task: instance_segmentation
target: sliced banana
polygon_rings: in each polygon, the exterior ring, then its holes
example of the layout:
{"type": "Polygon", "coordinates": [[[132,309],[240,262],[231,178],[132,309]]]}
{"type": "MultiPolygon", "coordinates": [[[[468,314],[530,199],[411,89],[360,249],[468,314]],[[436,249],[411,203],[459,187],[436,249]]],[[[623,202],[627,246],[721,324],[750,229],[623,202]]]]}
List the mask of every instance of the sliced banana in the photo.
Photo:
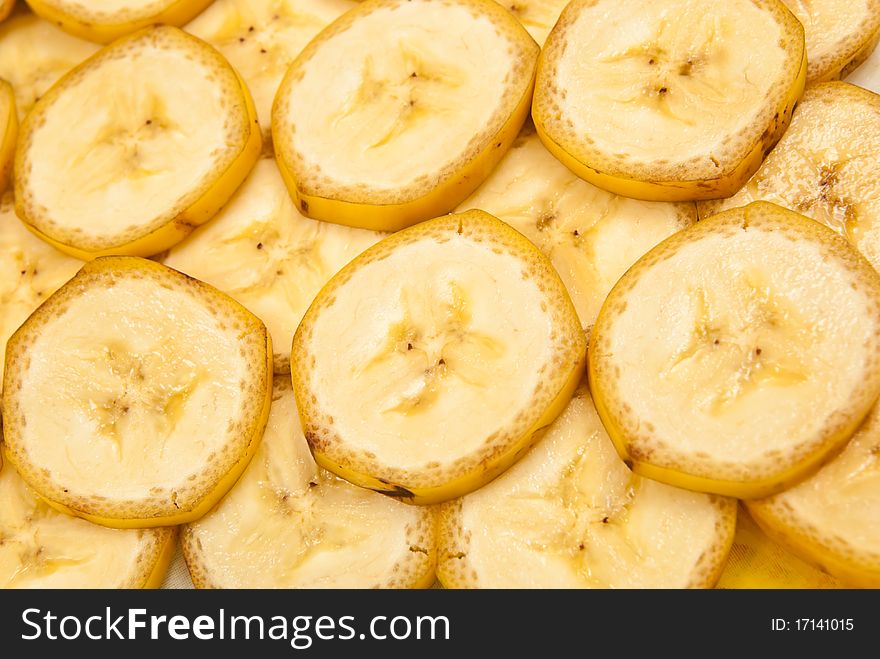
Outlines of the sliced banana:
{"type": "Polygon", "coordinates": [[[93,54],[99,48],[95,44],[69,35],[52,24],[27,11],[18,11],[0,26],[0,77],[10,82],[14,89],[19,120],[23,119],[37,101],[61,76],[93,54]]]}
{"type": "Polygon", "coordinates": [[[0,21],[5,20],[12,12],[15,6],[15,0],[0,0],[0,21]]]}
{"type": "Polygon", "coordinates": [[[211,4],[212,0],[92,0],[85,2],[78,0],[26,0],[35,13],[73,35],[91,41],[105,44],[146,27],[156,25],[183,26],[211,4]]]}
{"type": "Polygon", "coordinates": [[[7,347],[2,407],[7,456],[28,484],[51,504],[64,511],[107,526],[123,528],[163,526],[193,521],[205,514],[239,477],[256,449],[265,426],[271,395],[271,342],[263,324],[240,305],[213,288],[149,260],[129,257],[106,257],[86,264],[77,275],[44,303],[11,338],[7,347]]]}
{"type": "Polygon", "coordinates": [[[880,589],[880,407],[875,407],[872,413],[840,454],[813,476],[791,489],[772,497],[748,503],[748,509],[769,535],[795,552],[851,585],[880,589]]]}
{"type": "Polygon", "coordinates": [[[764,155],[784,133],[793,107],[803,90],[806,64],[802,26],[779,0],[597,0],[575,0],[567,6],[545,45],[539,65],[532,114],[539,134],[549,150],[577,175],[611,192],[636,198],[668,201],[719,198],[734,193],[757,169],[764,155]]]}
{"type": "Polygon", "coordinates": [[[637,262],[610,292],[592,332],[589,352],[590,382],[597,408],[618,449],[638,473],[676,486],[751,499],[776,493],[809,475],[849,438],[880,394],[880,275],[838,235],[820,224],[770,203],[758,202],[708,218],[668,239],[637,262]]]}
{"type": "Polygon", "coordinates": [[[459,206],[459,211],[475,208],[484,210],[508,223],[529,238],[552,262],[568,290],[584,328],[589,330],[595,321],[603,301],[615,283],[634,262],[662,240],[697,220],[693,203],[644,202],[614,195],[581,180],[551,155],[529,125],[523,131],[499,165],[480,188],[459,206]]]}
{"type": "Polygon", "coordinates": [[[539,45],[543,46],[548,35],[554,26],[569,0],[495,0],[513,14],[527,30],[539,45]]]}
{"type": "Polygon", "coordinates": [[[300,428],[290,378],[276,378],[271,412],[263,441],[251,464],[231,493],[208,516],[184,528],[182,546],[193,581],[199,588],[399,588],[428,587],[435,581],[436,547],[433,509],[410,506],[348,483],[316,465],[300,428]]]}
{"type": "Polygon", "coordinates": [[[381,238],[381,234],[308,219],[298,213],[272,159],[262,159],[232,200],[211,222],[196,230],[188,239],[171,249],[163,261],[167,265],[215,286],[241,303],[266,323],[273,341],[275,373],[289,373],[290,348],[295,330],[315,296],[327,281],[346,264],[381,238]]]}
{"type": "Polygon", "coordinates": [[[782,0],[804,26],[808,63],[807,82],[812,83],[836,79],[846,76],[869,56],[880,39],[880,0],[782,0]]]}
{"type": "Polygon", "coordinates": [[[880,48],[875,48],[870,55],[862,64],[846,77],[847,82],[858,85],[876,93],[880,93],[880,48]]]}
{"type": "Polygon", "coordinates": [[[82,266],[82,262],[60,252],[31,234],[14,214],[12,194],[7,192],[0,201],[0,391],[2,391],[3,361],[7,341],[32,312],[63,284],[69,280],[82,266]]]}
{"type": "Polygon", "coordinates": [[[258,159],[261,147],[260,131],[247,89],[223,57],[207,44],[173,27],[148,28],[107,47],[65,77],[40,99],[24,122],[15,161],[16,211],[35,233],[62,250],[85,260],[106,254],[151,255],[167,249],[211,217],[227,201],[258,159]]]}
{"type": "Polygon", "coordinates": [[[832,576],[803,561],[783,547],[766,536],[752,519],[745,509],[740,509],[737,518],[736,532],[724,570],[718,580],[716,587],[724,589],[830,589],[841,588],[842,584],[832,576]]]}
{"type": "Polygon", "coordinates": [[[880,160],[880,96],[845,82],[829,82],[810,87],[799,105],[789,130],[752,179],[738,192],[728,199],[700,204],[699,210],[701,217],[757,200],[770,201],[822,222],[846,237],[876,268],[880,268],[880,178],[877,174],[877,165],[880,160]]]}
{"type": "Polygon", "coordinates": [[[548,260],[518,232],[481,210],[438,218],[386,238],[350,263],[321,290],[296,332],[291,358],[292,376],[304,432],[319,465],[359,485],[416,503],[434,503],[465,494],[497,476],[525,452],[539,429],[549,424],[562,410],[580,380],[586,341],[566,290],[548,260]]]}
{"type": "Polygon", "coordinates": [[[175,549],[176,529],[169,528],[126,530],[110,529],[60,513],[52,508],[28,487],[9,463],[5,461],[0,468],[0,588],[159,588],[175,549]]]}
{"type": "Polygon", "coordinates": [[[229,60],[245,81],[253,97],[259,121],[264,131],[264,139],[270,140],[271,108],[275,95],[289,65],[314,36],[335,19],[355,5],[351,0],[217,0],[186,27],[187,31],[213,45],[229,60]]]}
{"type": "Polygon", "coordinates": [[[649,588],[711,587],[721,572],[734,535],[737,505],[733,500],[675,488],[634,475],[619,458],[600,421],[587,390],[583,386],[535,447],[505,474],[479,490],[441,507],[438,575],[445,588],[649,588]]]}
{"type": "Polygon", "coordinates": [[[292,64],[281,85],[273,107],[272,128],[275,150],[281,171],[302,212],[311,217],[374,230],[393,231],[451,210],[482,182],[514,140],[528,113],[539,47],[511,14],[491,0],[375,0],[355,7],[321,33],[292,64]]]}
{"type": "Polygon", "coordinates": [[[18,131],[18,124],[13,87],[5,80],[0,79],[0,195],[5,190],[10,179],[18,131]]]}

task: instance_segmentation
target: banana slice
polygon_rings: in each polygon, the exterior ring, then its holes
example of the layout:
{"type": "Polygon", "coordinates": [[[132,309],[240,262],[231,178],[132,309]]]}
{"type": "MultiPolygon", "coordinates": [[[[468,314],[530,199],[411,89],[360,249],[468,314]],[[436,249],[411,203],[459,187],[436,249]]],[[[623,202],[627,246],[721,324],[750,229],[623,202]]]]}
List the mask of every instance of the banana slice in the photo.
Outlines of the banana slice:
{"type": "Polygon", "coordinates": [[[27,11],[18,11],[0,26],[0,77],[10,82],[14,89],[19,120],[23,119],[40,97],[64,74],[94,53],[99,48],[95,44],[69,35],[50,23],[27,11]]]}
{"type": "Polygon", "coordinates": [[[224,58],[207,44],[173,27],[149,28],[108,46],[65,77],[40,99],[24,122],[15,161],[16,211],[34,232],[58,248],[84,260],[107,254],[150,255],[166,250],[212,216],[228,200],[260,155],[261,137],[248,91],[224,58]]]}
{"type": "Polygon", "coordinates": [[[678,489],[634,475],[619,458],[600,421],[587,390],[583,386],[536,446],[517,464],[493,482],[475,492],[441,507],[438,575],[445,588],[662,588],[711,587],[721,572],[734,535],[737,503],[730,499],[678,489]]]}
{"type": "Polygon", "coordinates": [[[108,257],[86,264],[73,279],[48,299],[11,338],[7,346],[2,412],[9,459],[28,484],[56,508],[103,525],[124,528],[163,526],[188,522],[203,516],[240,476],[257,447],[266,422],[271,394],[271,342],[262,323],[237,303],[211,287],[149,260],[129,257],[108,257]]]}
{"type": "Polygon", "coordinates": [[[866,59],[874,49],[880,39],[880,0],[782,0],[804,26],[808,63],[807,82],[812,83],[836,79],[844,77],[866,59]]]}
{"type": "Polygon", "coordinates": [[[296,332],[291,357],[292,376],[303,429],[318,464],[356,484],[416,503],[434,503],[465,494],[497,476],[525,452],[539,429],[549,424],[562,410],[575,389],[583,368],[585,338],[565,288],[548,260],[518,232],[481,210],[431,220],[383,240],[350,263],[321,290],[296,332]]]}
{"type": "Polygon", "coordinates": [[[549,150],[577,175],[611,192],[641,199],[670,201],[719,198],[733,194],[758,168],[764,155],[783,134],[794,106],[803,91],[806,63],[802,26],[779,0],[626,0],[575,0],[567,6],[545,45],[540,59],[532,113],[539,135],[549,150]]]}
{"type": "Polygon", "coordinates": [[[276,156],[282,173],[302,212],[310,217],[375,230],[394,231],[451,210],[482,182],[512,143],[529,112],[538,47],[512,15],[491,0],[375,0],[352,9],[320,34],[291,65],[276,96],[271,119],[276,156]]]}
{"type": "Polygon", "coordinates": [[[316,466],[298,423],[296,406],[289,378],[276,378],[271,412],[264,438],[252,463],[232,492],[208,516],[184,528],[182,546],[193,581],[199,588],[390,588],[427,587],[433,584],[436,559],[436,545],[433,508],[406,505],[347,482],[316,466]]]}
{"type": "Polygon", "coordinates": [[[841,583],[833,577],[805,562],[766,536],[752,519],[746,510],[740,509],[737,516],[736,532],[724,570],[718,580],[716,587],[723,589],[834,589],[842,587],[841,583]]]}
{"type": "Polygon", "coordinates": [[[0,194],[5,190],[9,182],[18,132],[18,126],[13,87],[6,81],[0,78],[0,194]]]}
{"type": "Polygon", "coordinates": [[[591,387],[598,410],[621,455],[633,464],[635,472],[676,486],[750,499],[776,493],[811,473],[851,436],[880,393],[880,275],[838,235],[820,224],[772,204],[758,202],[708,218],[668,239],[637,262],[610,292],[592,332],[589,353],[591,387]]]}
{"type": "Polygon", "coordinates": [[[700,204],[699,213],[703,217],[757,200],[766,200],[788,208],[824,223],[846,237],[876,268],[880,268],[880,179],[877,175],[877,164],[880,159],[880,96],[845,82],[822,83],[810,88],[799,105],[789,130],[752,179],[736,194],[728,199],[700,204]]]}
{"type": "Polygon", "coordinates": [[[170,250],[163,263],[215,286],[241,303],[266,323],[273,341],[275,373],[289,373],[290,348],[295,330],[315,296],[327,281],[346,264],[381,238],[381,234],[312,220],[299,215],[272,159],[262,159],[233,199],[211,222],[198,229],[186,240],[170,250]]]}
{"type": "Polygon", "coordinates": [[[539,45],[543,46],[549,34],[569,0],[495,0],[513,14],[527,30],[539,45]]]}
{"type": "Polygon", "coordinates": [[[875,48],[870,55],[862,64],[846,77],[847,82],[860,86],[876,93],[880,93],[880,48],[875,48]]]}
{"type": "Polygon", "coordinates": [[[159,588],[175,550],[177,531],[173,528],[126,530],[110,529],[60,513],[52,508],[31,491],[7,461],[0,468],[0,588],[159,588]]]}
{"type": "Polygon", "coordinates": [[[270,141],[271,109],[276,92],[289,65],[314,36],[335,19],[355,5],[351,0],[217,0],[186,27],[187,31],[215,46],[230,62],[244,79],[253,97],[259,121],[264,130],[264,140],[270,141]]]}
{"type": "Polygon", "coordinates": [[[181,26],[191,20],[211,4],[212,0],[104,0],[85,2],[74,0],[26,0],[35,13],[73,35],[94,42],[105,44],[146,27],[156,25],[166,25],[181,26]]]}
{"type": "Polygon", "coordinates": [[[482,209],[503,220],[528,237],[552,262],[568,290],[584,328],[589,331],[608,292],[634,262],[662,240],[696,220],[696,209],[692,203],[644,202],[614,195],[581,180],[551,155],[543,145],[529,124],[492,174],[476,192],[459,206],[458,210],[482,209]]]}
{"type": "Polygon", "coordinates": [[[768,534],[795,552],[851,585],[880,589],[880,467],[880,407],[875,407],[873,412],[840,454],[813,476],[791,489],[770,498],[747,503],[751,513],[768,534]]]}
{"type": "Polygon", "coordinates": [[[83,263],[60,252],[32,235],[15,216],[11,192],[4,195],[0,201],[0,391],[2,391],[2,382],[4,369],[2,356],[9,338],[37,307],[78,271],[83,263]]]}

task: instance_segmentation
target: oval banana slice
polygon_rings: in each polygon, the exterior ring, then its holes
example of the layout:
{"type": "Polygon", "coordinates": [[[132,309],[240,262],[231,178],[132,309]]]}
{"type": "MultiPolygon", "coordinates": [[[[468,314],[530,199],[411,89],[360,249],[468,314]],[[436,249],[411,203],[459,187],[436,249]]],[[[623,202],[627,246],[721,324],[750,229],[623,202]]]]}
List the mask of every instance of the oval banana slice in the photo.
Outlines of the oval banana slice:
{"type": "Polygon", "coordinates": [[[737,517],[736,532],[725,567],[716,584],[718,589],[836,589],[844,587],[837,579],[798,558],[784,547],[770,539],[756,524],[746,510],[740,508],[737,517]]]}
{"type": "Polygon", "coordinates": [[[758,202],[708,218],[668,239],[637,262],[610,292],[592,332],[589,353],[590,382],[597,408],[620,454],[633,464],[635,472],[676,486],[750,499],[775,493],[810,474],[850,437],[880,393],[880,275],[839,236],[822,225],[770,203],[758,202]]]}
{"type": "Polygon", "coordinates": [[[18,122],[13,88],[6,80],[0,79],[0,194],[4,191],[9,183],[18,133],[18,122]]]}
{"type": "Polygon", "coordinates": [[[633,474],[620,459],[599,420],[587,389],[583,386],[532,451],[503,475],[479,490],[441,507],[438,575],[445,588],[649,588],[712,587],[721,572],[734,535],[737,503],[730,499],[674,488],[633,474]]]}
{"type": "Polygon", "coordinates": [[[201,588],[397,588],[427,587],[433,584],[436,555],[434,512],[431,508],[410,506],[348,483],[319,467],[314,461],[297,420],[297,410],[289,378],[276,378],[271,412],[263,440],[248,469],[227,497],[204,518],[184,528],[182,546],[194,584],[201,588]]]}
{"type": "Polygon", "coordinates": [[[575,0],[567,6],[545,45],[539,64],[532,113],[538,133],[549,150],[577,175],[611,192],[641,199],[669,201],[720,198],[734,193],[758,168],[764,155],[786,130],[793,106],[803,92],[806,63],[802,26],[779,0],[674,0],[660,3],[649,0],[575,0]]]}
{"type": "Polygon", "coordinates": [[[291,357],[291,371],[304,432],[319,464],[352,482],[414,503],[434,503],[462,495],[488,482],[520,457],[535,439],[534,433],[554,420],[571,397],[583,369],[585,338],[566,290],[548,260],[521,234],[481,210],[438,218],[386,238],[350,263],[321,290],[296,332],[291,357]]]}
{"type": "Polygon", "coordinates": [[[82,259],[111,254],[148,256],[169,248],[215,214],[239,186],[259,156],[262,143],[249,92],[225,59],[207,44],[173,27],[149,28],[108,46],[59,81],[34,107],[23,124],[15,161],[16,212],[34,232],[60,249],[82,259]]]}
{"type": "Polygon", "coordinates": [[[545,148],[531,126],[527,126],[484,184],[459,206],[458,210],[481,209],[508,223],[527,237],[551,260],[563,281],[577,310],[583,327],[588,331],[593,326],[605,297],[625,271],[639,258],[664,239],[697,220],[694,203],[648,202],[617,196],[580,179],[553,157],[545,148]]]}
{"type": "Polygon", "coordinates": [[[252,95],[260,124],[263,128],[265,141],[270,140],[271,108],[276,93],[289,65],[315,35],[339,16],[356,5],[350,0],[216,0],[211,6],[186,26],[186,31],[215,46],[230,62],[246,82],[252,95]]]}
{"type": "Polygon", "coordinates": [[[880,39],[880,0],[782,0],[804,26],[808,62],[807,79],[808,84],[844,77],[870,55],[880,39]]]}
{"type": "Polygon", "coordinates": [[[273,341],[275,373],[290,373],[290,348],[295,330],[315,296],[331,277],[356,256],[381,239],[382,234],[308,219],[298,213],[272,159],[262,159],[232,200],[211,222],[198,229],[187,239],[170,250],[163,260],[165,264],[217,287],[241,303],[266,323],[273,341]]]}
{"type": "Polygon", "coordinates": [[[90,56],[98,49],[97,45],[70,35],[48,22],[27,11],[18,11],[0,26],[0,77],[10,82],[14,89],[19,120],[23,119],[40,97],[63,75],[90,56]]]}
{"type": "Polygon", "coordinates": [[[310,217],[375,230],[394,231],[451,210],[479,185],[513,142],[528,113],[539,48],[512,15],[492,0],[377,0],[359,5],[324,30],[290,66],[276,97],[271,118],[276,156],[282,173],[302,212],[310,217]]]}
{"type": "Polygon", "coordinates": [[[212,0],[92,0],[85,2],[74,0],[26,0],[35,13],[73,35],[94,42],[105,44],[146,27],[156,25],[183,26],[211,4],[212,0]]]}
{"type": "Polygon", "coordinates": [[[79,270],[83,263],[55,249],[28,232],[14,214],[12,192],[7,192],[0,201],[0,391],[1,393],[4,368],[2,357],[5,353],[7,341],[32,312],[79,270]]]}
{"type": "Polygon", "coordinates": [[[769,535],[795,552],[851,585],[872,588],[880,588],[880,470],[880,407],[876,407],[841,453],[814,475],[793,488],[767,499],[748,502],[749,511],[769,535]]]}
{"type": "Polygon", "coordinates": [[[177,531],[173,528],[119,530],[103,527],[56,511],[32,491],[15,471],[11,464],[4,462],[0,468],[0,588],[159,588],[175,550],[177,531]]]}
{"type": "Polygon", "coordinates": [[[151,261],[129,257],[106,257],[86,264],[77,275],[44,303],[11,338],[7,347],[2,407],[7,456],[30,486],[60,510],[108,526],[124,528],[172,525],[192,521],[204,515],[240,476],[256,449],[265,426],[271,395],[271,342],[263,324],[240,305],[213,288],[151,261]]]}
{"type": "Polygon", "coordinates": [[[513,14],[526,29],[539,45],[543,46],[549,34],[569,0],[495,0],[513,14]]]}
{"type": "Polygon", "coordinates": [[[880,178],[877,174],[877,165],[880,160],[880,96],[845,82],[829,82],[809,88],[797,109],[790,128],[759,170],[741,190],[728,199],[700,204],[699,211],[702,217],[758,200],[770,201],[822,222],[846,237],[876,268],[880,268],[880,178]]]}

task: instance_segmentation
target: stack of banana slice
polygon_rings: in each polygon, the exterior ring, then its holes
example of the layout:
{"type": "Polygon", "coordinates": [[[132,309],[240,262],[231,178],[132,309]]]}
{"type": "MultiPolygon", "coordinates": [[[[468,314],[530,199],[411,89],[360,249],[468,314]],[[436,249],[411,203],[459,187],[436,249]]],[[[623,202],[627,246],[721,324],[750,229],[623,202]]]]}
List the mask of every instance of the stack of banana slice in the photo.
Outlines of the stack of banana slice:
{"type": "Polygon", "coordinates": [[[29,0],[0,8],[0,587],[159,588],[177,550],[198,588],[703,588],[880,587],[880,49],[880,0],[446,0],[115,0],[111,3],[29,0]]]}

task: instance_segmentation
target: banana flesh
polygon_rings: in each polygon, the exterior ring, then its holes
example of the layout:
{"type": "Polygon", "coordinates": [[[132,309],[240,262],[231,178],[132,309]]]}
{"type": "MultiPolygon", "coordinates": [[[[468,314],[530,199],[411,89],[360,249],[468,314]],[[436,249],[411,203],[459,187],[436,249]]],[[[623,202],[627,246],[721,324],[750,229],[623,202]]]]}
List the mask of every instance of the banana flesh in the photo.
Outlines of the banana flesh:
{"type": "Polygon", "coordinates": [[[205,518],[184,528],[183,549],[195,584],[199,587],[232,588],[299,588],[426,587],[433,583],[436,552],[433,509],[414,507],[354,486],[316,465],[297,421],[297,412],[289,378],[276,378],[270,419],[260,448],[236,488],[205,518]]]}
{"type": "Polygon", "coordinates": [[[712,586],[720,573],[734,535],[736,504],[731,500],[676,488],[636,476],[623,464],[603,428],[586,388],[581,389],[535,447],[516,465],[486,487],[441,507],[439,578],[446,587],[521,588],[671,588],[712,586]]]}

